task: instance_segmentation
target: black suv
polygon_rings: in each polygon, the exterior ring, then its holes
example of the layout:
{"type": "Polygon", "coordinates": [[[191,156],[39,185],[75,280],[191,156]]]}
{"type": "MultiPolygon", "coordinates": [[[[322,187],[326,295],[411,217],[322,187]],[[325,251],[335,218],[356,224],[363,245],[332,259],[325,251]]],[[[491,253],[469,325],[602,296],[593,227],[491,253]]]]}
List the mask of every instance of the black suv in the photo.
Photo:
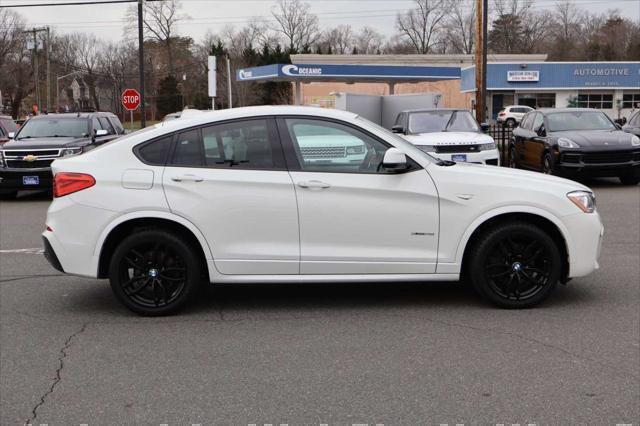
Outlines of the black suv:
{"type": "Polygon", "coordinates": [[[524,117],[519,127],[514,130],[513,137],[509,147],[509,166],[537,170],[549,174],[554,174],[569,177],[618,177],[623,184],[636,185],[640,180],[640,139],[635,135],[624,132],[604,112],[592,109],[568,108],[564,109],[542,109],[530,112],[524,117]]]}
{"type": "Polygon", "coordinates": [[[44,189],[52,190],[52,177],[50,165],[55,159],[67,156],[80,154],[118,137],[124,133],[124,128],[116,115],[104,112],[93,112],[89,113],[73,113],[38,115],[27,120],[11,140],[0,147],[0,195],[13,197],[20,190],[44,189]]]}

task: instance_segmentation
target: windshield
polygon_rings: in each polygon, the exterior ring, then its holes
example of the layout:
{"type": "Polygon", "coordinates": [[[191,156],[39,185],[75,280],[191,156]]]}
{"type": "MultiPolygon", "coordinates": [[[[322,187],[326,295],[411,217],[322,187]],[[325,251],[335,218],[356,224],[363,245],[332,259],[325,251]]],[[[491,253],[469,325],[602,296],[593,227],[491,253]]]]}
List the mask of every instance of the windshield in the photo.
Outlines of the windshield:
{"type": "Polygon", "coordinates": [[[87,119],[69,118],[58,118],[49,117],[28,120],[21,128],[16,140],[31,138],[54,137],[73,137],[78,138],[83,137],[87,137],[89,133],[89,123],[87,119]]]}
{"type": "Polygon", "coordinates": [[[616,130],[615,126],[607,116],[603,112],[597,111],[571,111],[569,112],[560,112],[548,114],[547,116],[549,131],[589,130],[616,130]]]}
{"type": "Polygon", "coordinates": [[[364,128],[367,128],[375,133],[383,133],[385,139],[393,139],[396,146],[400,146],[405,152],[410,154],[410,156],[423,157],[434,163],[439,163],[440,160],[432,156],[417,148],[411,143],[396,134],[393,133],[387,129],[372,122],[358,115],[355,119],[360,120],[364,128]]]}
{"type": "Polygon", "coordinates": [[[413,134],[450,131],[479,132],[479,127],[476,121],[469,111],[435,110],[433,111],[414,112],[409,114],[408,131],[413,134]]]}

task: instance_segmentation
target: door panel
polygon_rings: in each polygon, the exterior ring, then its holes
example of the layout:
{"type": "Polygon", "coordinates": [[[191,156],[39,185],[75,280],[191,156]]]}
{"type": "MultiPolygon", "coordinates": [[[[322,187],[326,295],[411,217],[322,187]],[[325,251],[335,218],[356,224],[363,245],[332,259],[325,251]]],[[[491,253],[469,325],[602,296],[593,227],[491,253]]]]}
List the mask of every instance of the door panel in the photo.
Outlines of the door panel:
{"type": "Polygon", "coordinates": [[[306,274],[435,273],[439,224],[438,195],[429,174],[410,160],[410,172],[389,175],[381,166],[384,153],[391,146],[354,125],[340,121],[297,117],[280,120],[279,127],[298,201],[300,232],[300,272],[306,274]]]}
{"type": "Polygon", "coordinates": [[[285,167],[273,119],[257,119],[218,124],[182,133],[175,139],[173,156],[163,175],[164,190],[171,210],[193,222],[204,234],[211,248],[216,268],[223,274],[299,274],[299,241],[297,201],[291,178],[285,167]]]}
{"type": "Polygon", "coordinates": [[[300,214],[301,274],[343,274],[390,273],[434,273],[436,264],[439,221],[437,192],[427,172],[423,170],[394,175],[334,173],[290,172],[295,183],[318,181],[326,184],[315,188],[295,186],[300,214]]]}

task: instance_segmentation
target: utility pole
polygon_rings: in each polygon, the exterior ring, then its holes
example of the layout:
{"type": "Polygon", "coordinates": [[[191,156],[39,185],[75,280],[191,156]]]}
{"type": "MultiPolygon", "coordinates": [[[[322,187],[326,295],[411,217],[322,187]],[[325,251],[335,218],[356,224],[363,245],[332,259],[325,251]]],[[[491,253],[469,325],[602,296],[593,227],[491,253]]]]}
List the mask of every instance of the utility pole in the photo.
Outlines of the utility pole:
{"type": "Polygon", "coordinates": [[[139,90],[141,98],[140,106],[141,118],[141,128],[146,127],[146,121],[145,82],[144,59],[144,45],[143,22],[143,0],[138,0],[138,22],[139,62],[139,78],[140,82],[139,86],[139,90]]]}
{"type": "Polygon", "coordinates": [[[226,58],[227,72],[227,76],[228,96],[228,106],[230,109],[233,108],[232,96],[231,75],[230,59],[228,54],[226,58]]]}
{"type": "Polygon", "coordinates": [[[47,32],[46,60],[47,78],[47,97],[46,95],[47,102],[46,109],[49,110],[50,92],[50,72],[49,55],[50,31],[48,27],[44,27],[40,28],[35,28],[23,31],[23,33],[28,33],[32,35],[33,39],[33,48],[32,57],[34,73],[35,92],[36,102],[39,110],[41,105],[40,94],[38,52],[38,33],[43,32],[47,32]]]}
{"type": "Polygon", "coordinates": [[[478,122],[485,122],[486,118],[486,74],[487,52],[487,20],[488,0],[475,0],[476,4],[476,34],[475,43],[476,43],[475,58],[476,101],[475,102],[476,118],[478,122]]]}
{"type": "Polygon", "coordinates": [[[50,34],[50,28],[46,26],[46,32],[47,36],[46,41],[46,76],[47,80],[46,89],[47,90],[46,95],[46,104],[47,112],[51,112],[51,90],[50,61],[50,43],[51,39],[50,34]]]}

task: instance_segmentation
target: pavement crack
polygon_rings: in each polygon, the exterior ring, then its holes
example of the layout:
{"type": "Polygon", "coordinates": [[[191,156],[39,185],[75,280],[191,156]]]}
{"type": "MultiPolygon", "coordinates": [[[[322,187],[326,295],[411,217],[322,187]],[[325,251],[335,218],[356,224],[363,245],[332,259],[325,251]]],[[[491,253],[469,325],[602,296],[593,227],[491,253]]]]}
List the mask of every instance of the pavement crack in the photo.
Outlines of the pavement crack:
{"type": "Polygon", "coordinates": [[[67,350],[71,348],[73,342],[76,337],[83,333],[88,325],[88,323],[84,323],[80,329],[69,336],[60,350],[58,359],[59,365],[55,372],[55,377],[49,389],[40,397],[40,401],[31,409],[31,417],[25,421],[25,425],[30,425],[37,419],[37,412],[40,407],[44,405],[47,399],[55,390],[55,389],[62,379],[62,371],[65,365],[64,361],[67,356],[67,350]]]}

